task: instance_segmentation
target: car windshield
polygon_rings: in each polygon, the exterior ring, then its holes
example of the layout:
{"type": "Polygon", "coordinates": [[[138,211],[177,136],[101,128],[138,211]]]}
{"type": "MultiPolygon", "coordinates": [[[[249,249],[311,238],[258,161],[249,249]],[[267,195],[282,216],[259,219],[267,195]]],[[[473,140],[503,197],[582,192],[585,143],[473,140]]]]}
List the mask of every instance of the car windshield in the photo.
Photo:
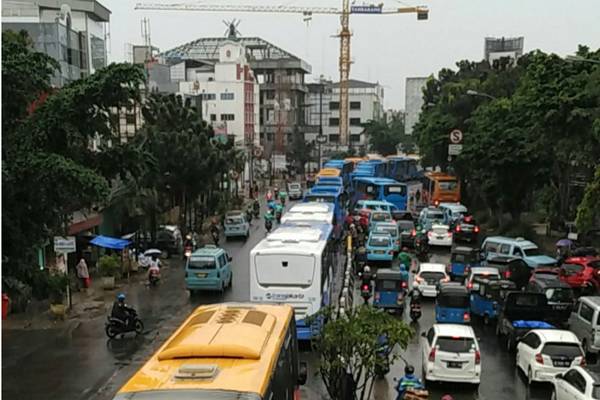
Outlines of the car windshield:
{"type": "Polygon", "coordinates": [[[384,213],[373,213],[372,216],[372,220],[375,221],[386,221],[391,220],[391,218],[390,214],[384,213]]]}
{"type": "Polygon", "coordinates": [[[564,270],[567,275],[573,274],[578,272],[582,270],[583,268],[583,266],[578,264],[563,264],[561,268],[564,270]]]}
{"type": "Polygon", "coordinates": [[[215,269],[216,267],[216,263],[214,258],[212,257],[204,257],[200,258],[191,258],[188,264],[188,268],[191,269],[215,269]]]}
{"type": "Polygon", "coordinates": [[[419,274],[421,278],[422,278],[428,281],[433,280],[439,281],[440,280],[444,278],[445,278],[445,274],[441,272],[429,271],[424,271],[419,274]]]}
{"type": "Polygon", "coordinates": [[[302,188],[300,184],[290,184],[289,187],[290,190],[294,190],[302,188]]]}
{"type": "Polygon", "coordinates": [[[475,343],[473,338],[455,336],[449,337],[444,336],[440,336],[437,340],[436,345],[440,351],[455,353],[465,353],[475,349],[475,343]]]}
{"type": "Polygon", "coordinates": [[[376,290],[391,291],[400,290],[402,282],[399,280],[378,280],[376,286],[376,290]]]}
{"type": "Polygon", "coordinates": [[[393,237],[397,236],[397,229],[393,226],[376,226],[375,231],[376,232],[383,233],[387,233],[391,235],[393,237]]]}
{"type": "Polygon", "coordinates": [[[548,342],[544,346],[541,352],[542,354],[547,355],[551,357],[557,356],[574,357],[582,356],[582,351],[578,344],[574,343],[548,342]]]}
{"type": "Polygon", "coordinates": [[[369,245],[375,247],[388,247],[390,243],[390,241],[388,237],[374,236],[369,240],[369,245]]]}
{"type": "Polygon", "coordinates": [[[413,222],[411,221],[399,221],[398,226],[399,224],[399,228],[403,231],[411,231],[415,227],[413,222]]]}
{"type": "Polygon", "coordinates": [[[398,194],[403,196],[406,195],[406,190],[407,190],[406,186],[402,185],[385,185],[384,188],[384,195],[387,196],[391,194],[398,194]]]}
{"type": "Polygon", "coordinates": [[[442,212],[434,211],[428,211],[427,214],[427,218],[428,220],[437,221],[442,221],[443,219],[443,214],[442,212]]]}
{"type": "Polygon", "coordinates": [[[476,277],[480,277],[485,279],[494,280],[499,280],[500,278],[499,274],[486,272],[482,272],[480,273],[474,273],[473,276],[476,277]]]}
{"type": "Polygon", "coordinates": [[[537,248],[529,248],[527,249],[523,249],[525,256],[531,257],[532,256],[537,256],[542,255],[539,249],[537,248]]]}
{"type": "Polygon", "coordinates": [[[573,294],[571,289],[569,288],[557,287],[559,288],[550,288],[546,289],[545,293],[547,298],[549,302],[556,302],[569,303],[573,301],[573,294]]]}
{"type": "Polygon", "coordinates": [[[243,220],[241,216],[239,217],[227,218],[226,220],[226,224],[242,224],[243,222],[243,220]]]}

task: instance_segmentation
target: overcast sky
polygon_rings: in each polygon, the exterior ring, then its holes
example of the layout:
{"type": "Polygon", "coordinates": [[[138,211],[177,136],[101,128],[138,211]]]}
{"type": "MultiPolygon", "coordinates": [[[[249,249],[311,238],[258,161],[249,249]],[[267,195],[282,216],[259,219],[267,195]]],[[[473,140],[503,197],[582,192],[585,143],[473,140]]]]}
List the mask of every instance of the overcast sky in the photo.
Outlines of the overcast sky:
{"type": "MultiPolygon", "coordinates": [[[[463,59],[479,60],[483,58],[484,38],[524,36],[525,51],[537,49],[562,55],[574,53],[578,44],[585,44],[594,49],[600,48],[600,0],[418,0],[414,3],[385,0],[385,7],[408,5],[426,5],[430,8],[429,21],[417,21],[415,14],[395,15],[352,15],[350,23],[353,34],[351,78],[379,82],[385,87],[385,108],[404,108],[404,84],[406,77],[427,76],[444,67],[454,67],[456,61],[463,59]]],[[[239,30],[243,36],[258,36],[306,60],[312,67],[312,76],[306,79],[311,82],[321,74],[338,81],[339,39],[331,37],[339,31],[339,17],[317,14],[307,26],[300,15],[280,14],[233,14],[168,11],[135,11],[136,0],[99,0],[112,11],[110,26],[110,61],[126,60],[125,43],[142,44],[140,21],[144,16],[150,18],[152,43],[163,51],[202,37],[218,37],[224,35],[226,28],[222,20],[241,19],[239,30]]],[[[203,0],[209,4],[307,5],[340,7],[342,0],[203,0]]],[[[160,2],[173,3],[186,1],[145,0],[154,3],[160,2]]],[[[364,3],[357,0],[356,5],[364,3]]]]}

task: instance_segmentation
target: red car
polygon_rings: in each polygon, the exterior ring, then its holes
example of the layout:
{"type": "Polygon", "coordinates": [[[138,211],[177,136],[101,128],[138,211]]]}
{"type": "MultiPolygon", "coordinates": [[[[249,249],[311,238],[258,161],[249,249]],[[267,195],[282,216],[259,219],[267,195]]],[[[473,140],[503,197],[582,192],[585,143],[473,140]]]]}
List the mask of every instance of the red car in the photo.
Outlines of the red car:
{"type": "Polygon", "coordinates": [[[571,257],[567,258],[559,270],[559,275],[560,279],[570,285],[573,289],[582,291],[588,294],[595,294],[600,287],[600,257],[571,257]]]}

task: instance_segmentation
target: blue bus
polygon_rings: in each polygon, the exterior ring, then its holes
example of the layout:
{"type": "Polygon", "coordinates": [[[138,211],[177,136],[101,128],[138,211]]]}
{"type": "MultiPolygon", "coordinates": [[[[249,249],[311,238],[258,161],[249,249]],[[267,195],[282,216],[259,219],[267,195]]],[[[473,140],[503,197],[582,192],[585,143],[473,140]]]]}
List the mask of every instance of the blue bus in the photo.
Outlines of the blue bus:
{"type": "Polygon", "coordinates": [[[354,167],[353,163],[349,161],[333,159],[326,162],[323,166],[323,168],[333,168],[341,170],[341,176],[343,180],[345,186],[349,186],[350,182],[350,175],[353,171],[354,167]]]}
{"type": "Polygon", "coordinates": [[[386,201],[392,204],[402,211],[407,210],[407,185],[388,178],[358,177],[354,179],[353,184],[354,191],[352,197],[352,204],[355,204],[359,200],[373,200],[386,201]]]}
{"type": "Polygon", "coordinates": [[[386,177],[387,162],[386,160],[372,159],[371,160],[365,161],[363,163],[359,163],[359,166],[364,163],[368,165],[369,165],[373,166],[374,170],[375,171],[374,176],[379,177],[386,177]]]}
{"type": "Polygon", "coordinates": [[[418,167],[417,160],[412,158],[401,156],[388,156],[387,168],[385,176],[391,179],[397,180],[399,182],[404,182],[417,179],[419,178],[419,171],[418,167]]]}
{"type": "Polygon", "coordinates": [[[343,187],[344,185],[343,180],[341,177],[337,177],[321,176],[322,177],[317,177],[316,181],[316,185],[321,185],[336,186],[343,187]]]}

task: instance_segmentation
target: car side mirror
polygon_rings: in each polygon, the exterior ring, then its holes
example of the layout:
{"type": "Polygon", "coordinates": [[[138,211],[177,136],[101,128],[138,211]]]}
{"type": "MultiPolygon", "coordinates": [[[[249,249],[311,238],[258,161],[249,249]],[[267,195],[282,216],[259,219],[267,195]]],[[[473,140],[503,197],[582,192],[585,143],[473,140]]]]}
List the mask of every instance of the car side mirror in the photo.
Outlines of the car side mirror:
{"type": "Polygon", "coordinates": [[[228,256],[228,260],[230,263],[233,259],[231,256],[228,256]]]}
{"type": "Polygon", "coordinates": [[[421,332],[421,335],[419,336],[426,338],[427,337],[426,332],[421,332]]]}
{"type": "Polygon", "coordinates": [[[302,385],[306,384],[307,380],[308,372],[308,366],[307,362],[300,362],[299,365],[298,377],[297,381],[298,385],[302,385]]]}

